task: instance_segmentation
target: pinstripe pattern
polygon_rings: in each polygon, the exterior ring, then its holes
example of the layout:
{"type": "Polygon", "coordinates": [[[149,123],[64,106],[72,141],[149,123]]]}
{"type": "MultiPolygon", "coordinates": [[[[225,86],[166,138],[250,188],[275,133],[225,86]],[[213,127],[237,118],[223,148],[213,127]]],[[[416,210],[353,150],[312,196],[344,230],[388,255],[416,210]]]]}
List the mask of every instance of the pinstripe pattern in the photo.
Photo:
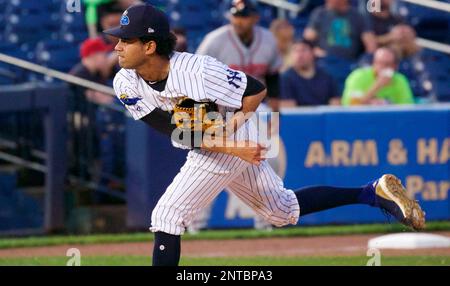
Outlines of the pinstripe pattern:
{"type": "Polygon", "coordinates": [[[116,75],[113,82],[114,89],[117,96],[125,95],[131,98],[138,98],[140,99],[136,105],[125,105],[128,110],[134,119],[138,120],[148,114],[156,107],[160,108],[164,110],[171,111],[179,98],[187,96],[197,101],[215,101],[218,105],[232,109],[240,108],[242,97],[246,87],[247,79],[244,73],[238,72],[236,81],[239,85],[238,89],[229,83],[229,68],[212,57],[195,55],[186,53],[174,53],[170,60],[170,70],[165,91],[159,92],[154,90],[133,70],[121,69],[116,75]]]}
{"type": "MultiPolygon", "coordinates": [[[[198,212],[208,206],[212,201],[223,189],[228,188],[242,200],[275,225],[281,226],[290,223],[296,223],[299,213],[296,198],[292,191],[284,189],[282,182],[265,161],[259,167],[253,166],[235,156],[199,150],[191,150],[188,155],[186,162],[161,198],[152,213],[152,231],[161,231],[175,235],[183,234],[186,228],[198,212]]],[[[141,118],[149,113],[156,107],[167,111],[171,111],[179,98],[187,96],[197,101],[215,101],[219,106],[219,111],[225,116],[225,112],[231,112],[241,107],[242,97],[247,85],[247,79],[244,73],[232,70],[226,65],[209,56],[202,56],[185,53],[174,53],[170,61],[170,70],[165,89],[161,92],[154,90],[133,70],[121,69],[114,79],[114,87],[116,94],[136,120],[141,118]]],[[[254,121],[249,120],[231,137],[237,140],[248,140],[257,141],[258,135],[254,121]]],[[[183,147],[172,142],[177,147],[183,147]]]]}
{"type": "Polygon", "coordinates": [[[292,190],[285,189],[281,180],[265,161],[259,166],[251,165],[238,159],[224,157],[219,154],[210,154],[214,159],[218,159],[225,164],[229,165],[232,171],[224,173],[217,173],[209,171],[212,161],[204,165],[198,165],[203,161],[198,153],[190,152],[187,161],[159,201],[152,214],[152,226],[150,230],[154,232],[161,231],[176,235],[182,235],[185,229],[199,212],[209,205],[216,196],[225,188],[233,193],[246,204],[272,224],[279,227],[289,224],[296,224],[299,217],[300,211],[296,196],[292,190]]]}
{"type": "Polygon", "coordinates": [[[234,194],[250,207],[258,214],[265,218],[267,221],[276,226],[282,226],[288,224],[297,224],[300,211],[296,196],[292,190],[285,189],[282,181],[275,173],[266,160],[259,166],[252,165],[242,172],[239,177],[234,180],[229,184],[227,189],[234,194]]]}
{"type": "MultiPolygon", "coordinates": [[[[212,173],[207,170],[209,166],[202,168],[197,166],[198,160],[192,152],[188,155],[188,160],[160,199],[152,214],[152,224],[151,231],[162,231],[167,233],[180,235],[184,233],[185,228],[199,211],[210,203],[239,173],[231,172],[225,174],[221,173],[212,173]]],[[[242,168],[246,163],[234,160],[234,166],[242,168]]],[[[221,154],[210,154],[217,159],[221,157],[221,154]]],[[[210,164],[214,163],[211,160],[210,164]]]]}

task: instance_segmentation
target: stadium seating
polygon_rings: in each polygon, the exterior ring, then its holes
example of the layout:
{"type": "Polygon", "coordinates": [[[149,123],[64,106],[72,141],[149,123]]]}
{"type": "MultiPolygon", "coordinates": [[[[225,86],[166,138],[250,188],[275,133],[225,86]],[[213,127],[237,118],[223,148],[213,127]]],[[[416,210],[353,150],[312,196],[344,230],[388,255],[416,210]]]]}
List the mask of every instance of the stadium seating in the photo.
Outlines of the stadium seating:
{"type": "Polygon", "coordinates": [[[36,47],[37,63],[48,67],[54,69],[62,71],[67,72],[73,67],[73,65],[79,61],[79,53],[77,47],[74,48],[70,42],[66,42],[55,40],[50,40],[44,41],[38,43],[36,47]]]}
{"type": "MultiPolygon", "coordinates": [[[[30,1],[26,0],[0,0],[0,25],[5,28],[0,33],[0,40],[14,46],[12,50],[0,45],[0,51],[26,59],[63,71],[67,71],[79,61],[78,52],[79,44],[88,37],[84,13],[67,13],[65,1],[51,0],[30,1]]],[[[193,0],[147,0],[147,2],[159,7],[167,12],[170,18],[172,26],[185,28],[187,32],[188,45],[189,51],[195,51],[205,34],[227,22],[226,17],[231,0],[205,0],[201,1],[193,0]]],[[[400,72],[404,73],[410,80],[415,96],[426,96],[427,92],[431,92],[431,88],[424,88],[423,78],[431,84],[436,81],[438,87],[450,77],[448,68],[449,58],[441,53],[427,51],[421,55],[421,60],[401,63],[400,72]]],[[[450,35],[450,21],[448,15],[443,12],[399,1],[397,8],[400,14],[413,24],[420,36],[440,41],[449,41],[450,35]]],[[[329,58],[320,60],[319,64],[329,71],[339,81],[341,90],[345,79],[353,67],[370,64],[371,57],[363,57],[357,64],[329,58]]],[[[319,5],[323,5],[324,0],[310,2],[306,8],[298,15],[286,14],[289,20],[294,26],[296,30],[296,36],[301,36],[307,24],[310,13],[319,5]]],[[[5,64],[0,64],[0,84],[13,84],[30,78],[41,79],[44,77],[23,75],[12,67],[5,64]]],[[[273,19],[277,17],[277,10],[271,6],[260,4],[260,25],[268,27],[273,19]]],[[[361,5],[360,1],[351,1],[354,6],[361,5]]],[[[295,0],[288,0],[293,3],[299,3],[295,0]]]]}
{"type": "MultiPolygon", "coordinates": [[[[24,82],[26,77],[27,72],[24,70],[15,66],[0,62],[0,83],[5,84],[12,84],[24,82]]],[[[2,43],[0,46],[0,53],[2,53],[25,60],[33,60],[34,54],[30,51],[28,46],[24,44],[18,47],[16,44],[10,43],[2,43]]]]}
{"type": "Polygon", "coordinates": [[[304,30],[306,27],[308,22],[308,18],[305,16],[298,16],[296,17],[289,17],[289,22],[294,26],[295,30],[295,37],[298,38],[302,37],[304,30]]]}
{"type": "Polygon", "coordinates": [[[43,223],[43,211],[42,202],[39,202],[29,196],[18,190],[16,185],[17,175],[13,172],[7,171],[9,172],[0,171],[0,232],[5,230],[35,228],[42,227],[43,223]]]}
{"type": "Polygon", "coordinates": [[[7,23],[5,27],[4,33],[8,42],[21,44],[25,42],[34,43],[40,40],[44,35],[44,31],[40,23],[44,23],[47,19],[46,15],[40,14],[11,14],[6,17],[7,23]]]}
{"type": "Polygon", "coordinates": [[[335,79],[338,85],[338,89],[341,94],[343,90],[346,78],[351,72],[354,67],[356,67],[355,63],[352,62],[345,59],[340,58],[332,56],[326,56],[328,57],[321,58],[317,60],[317,65],[322,68],[335,79]]]}
{"type": "Polygon", "coordinates": [[[58,32],[58,39],[67,42],[71,42],[75,44],[74,47],[75,47],[89,36],[87,31],[87,27],[85,23],[85,15],[83,11],[80,13],[66,13],[66,7],[62,6],[60,10],[60,26],[58,32]]]}
{"type": "Polygon", "coordinates": [[[187,31],[188,49],[194,52],[202,40],[204,35],[223,24],[223,16],[224,12],[218,3],[220,2],[214,0],[202,1],[186,0],[188,1],[171,1],[166,5],[165,10],[168,14],[171,22],[172,27],[182,27],[187,31]]]}
{"type": "Polygon", "coordinates": [[[416,63],[421,71],[419,75],[419,79],[422,84],[423,89],[427,92],[429,96],[439,101],[449,101],[450,85],[450,56],[446,55],[442,53],[427,49],[424,49],[420,54],[420,61],[416,63]]]}
{"type": "Polygon", "coordinates": [[[29,14],[40,13],[43,9],[44,8],[41,1],[37,1],[17,0],[13,0],[11,1],[6,1],[10,4],[6,6],[5,12],[8,14],[15,13],[22,13],[29,14]]]}
{"type": "Polygon", "coordinates": [[[438,101],[443,102],[450,102],[450,95],[449,80],[437,80],[439,81],[434,81],[432,84],[432,94],[438,101]]]}
{"type": "Polygon", "coordinates": [[[398,7],[400,14],[406,18],[409,23],[414,26],[419,36],[429,39],[442,42],[450,43],[450,23],[448,15],[446,12],[441,11],[399,1],[398,7]]]}
{"type": "Polygon", "coordinates": [[[0,0],[0,11],[5,11],[6,7],[7,7],[7,3],[10,1],[6,0],[0,0]]]}

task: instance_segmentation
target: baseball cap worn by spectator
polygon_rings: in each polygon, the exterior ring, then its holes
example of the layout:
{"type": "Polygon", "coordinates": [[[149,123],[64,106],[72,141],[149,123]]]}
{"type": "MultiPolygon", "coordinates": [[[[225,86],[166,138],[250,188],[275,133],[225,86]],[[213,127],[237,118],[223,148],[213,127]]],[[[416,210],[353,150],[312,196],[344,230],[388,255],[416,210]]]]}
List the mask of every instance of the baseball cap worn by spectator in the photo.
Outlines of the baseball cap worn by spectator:
{"type": "Polygon", "coordinates": [[[258,10],[254,4],[251,0],[234,0],[231,5],[230,11],[231,15],[235,16],[236,17],[247,17],[253,15],[258,14],[258,10]]]}
{"type": "Polygon", "coordinates": [[[170,34],[170,28],[169,21],[165,13],[149,4],[139,4],[130,7],[123,13],[120,22],[120,26],[110,29],[104,31],[104,33],[110,35],[123,39],[128,39],[146,37],[168,38],[170,34]]]}
{"type": "Polygon", "coordinates": [[[110,51],[110,48],[102,39],[98,38],[94,38],[92,39],[88,39],[84,41],[81,45],[80,50],[80,54],[81,58],[85,58],[97,53],[102,52],[106,52],[110,51]]]}

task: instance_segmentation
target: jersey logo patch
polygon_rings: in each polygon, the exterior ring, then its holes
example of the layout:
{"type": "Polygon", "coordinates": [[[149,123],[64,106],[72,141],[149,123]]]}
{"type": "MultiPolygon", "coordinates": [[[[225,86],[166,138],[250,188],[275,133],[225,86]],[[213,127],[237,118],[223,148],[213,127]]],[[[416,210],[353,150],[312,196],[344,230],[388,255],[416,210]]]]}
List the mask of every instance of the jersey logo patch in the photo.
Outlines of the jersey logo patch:
{"type": "Polygon", "coordinates": [[[236,88],[240,88],[240,86],[234,81],[237,81],[242,82],[242,78],[243,77],[239,76],[239,72],[231,70],[232,69],[227,69],[227,71],[229,75],[227,75],[228,83],[236,88]]]}
{"type": "Polygon", "coordinates": [[[126,94],[121,94],[120,97],[121,102],[126,105],[129,106],[133,106],[137,104],[138,102],[139,101],[143,99],[138,97],[132,98],[128,97],[126,94]]]}

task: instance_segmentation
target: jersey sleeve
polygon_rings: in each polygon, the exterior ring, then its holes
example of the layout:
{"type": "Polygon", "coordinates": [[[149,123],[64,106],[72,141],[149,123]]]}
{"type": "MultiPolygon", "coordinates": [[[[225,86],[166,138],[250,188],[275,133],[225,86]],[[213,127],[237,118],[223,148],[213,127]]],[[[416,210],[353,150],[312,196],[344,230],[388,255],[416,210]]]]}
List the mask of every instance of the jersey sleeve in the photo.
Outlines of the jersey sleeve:
{"type": "Polygon", "coordinates": [[[120,101],[126,108],[135,120],[138,120],[152,112],[155,107],[149,104],[144,102],[144,98],[138,94],[137,90],[133,86],[133,79],[122,71],[119,71],[116,75],[113,81],[113,85],[114,89],[116,95],[120,101]]]}
{"type": "Polygon", "coordinates": [[[206,56],[203,66],[202,75],[205,97],[210,100],[220,105],[237,109],[241,108],[242,102],[242,98],[246,89],[247,83],[247,78],[244,72],[234,70],[212,57],[206,56]]]}

